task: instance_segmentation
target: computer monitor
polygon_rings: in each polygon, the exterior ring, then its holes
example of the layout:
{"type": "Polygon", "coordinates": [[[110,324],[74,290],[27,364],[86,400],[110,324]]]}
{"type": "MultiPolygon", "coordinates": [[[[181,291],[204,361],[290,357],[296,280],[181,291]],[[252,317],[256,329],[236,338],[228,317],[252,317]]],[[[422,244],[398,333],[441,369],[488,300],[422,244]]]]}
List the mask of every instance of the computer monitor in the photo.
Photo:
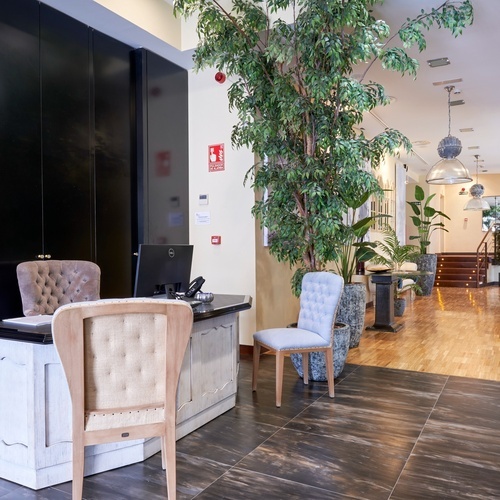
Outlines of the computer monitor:
{"type": "Polygon", "coordinates": [[[134,297],[150,297],[171,292],[179,293],[187,290],[190,279],[193,249],[192,245],[143,244],[142,244],[139,247],[134,292],[134,297]]]}

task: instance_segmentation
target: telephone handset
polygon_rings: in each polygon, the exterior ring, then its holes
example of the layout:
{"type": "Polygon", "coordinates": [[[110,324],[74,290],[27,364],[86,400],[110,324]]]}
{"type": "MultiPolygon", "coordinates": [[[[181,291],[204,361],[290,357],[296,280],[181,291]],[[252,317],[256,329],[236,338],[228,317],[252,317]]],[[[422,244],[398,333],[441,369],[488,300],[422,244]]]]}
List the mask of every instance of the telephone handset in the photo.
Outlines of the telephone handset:
{"type": "Polygon", "coordinates": [[[189,284],[187,291],[185,292],[184,296],[189,298],[194,297],[194,296],[197,292],[201,290],[201,288],[205,282],[205,279],[201,276],[200,276],[196,278],[189,284]]]}

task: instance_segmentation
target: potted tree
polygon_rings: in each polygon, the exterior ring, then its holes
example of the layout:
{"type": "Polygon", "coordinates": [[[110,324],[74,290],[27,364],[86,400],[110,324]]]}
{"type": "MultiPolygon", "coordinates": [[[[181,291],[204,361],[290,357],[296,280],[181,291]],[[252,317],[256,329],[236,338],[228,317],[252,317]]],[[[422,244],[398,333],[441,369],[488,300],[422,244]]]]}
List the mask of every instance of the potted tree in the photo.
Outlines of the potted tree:
{"type": "Polygon", "coordinates": [[[437,264],[437,255],[426,253],[431,242],[431,235],[437,230],[447,231],[443,222],[438,218],[442,217],[451,220],[448,216],[441,211],[435,209],[430,204],[435,195],[434,193],[426,197],[423,188],[416,184],[414,193],[415,201],[407,202],[413,212],[411,219],[419,234],[410,236],[409,240],[417,240],[419,244],[419,251],[414,260],[417,264],[419,270],[431,272],[431,274],[426,276],[422,276],[421,283],[421,294],[427,296],[431,294],[434,283],[437,264]]]}
{"type": "Polygon", "coordinates": [[[233,147],[250,147],[258,158],[245,177],[259,193],[269,190],[268,196],[257,199],[252,212],[269,231],[269,252],[279,260],[298,267],[291,282],[294,291],[298,296],[303,273],[325,270],[329,263],[338,260],[344,240],[345,216],[349,209],[340,186],[349,185],[361,176],[369,189],[375,179],[371,171],[389,154],[400,148],[410,149],[411,143],[401,132],[389,128],[374,137],[366,137],[360,127],[364,113],[390,102],[382,85],[364,78],[375,60],[381,62],[384,68],[403,74],[416,75],[418,62],[407,54],[406,49],[415,45],[420,51],[425,48],[424,32],[432,26],[448,29],[456,36],[472,22],[473,12],[470,0],[455,2],[446,0],[437,8],[408,20],[392,36],[388,24],[373,17],[372,8],[380,0],[270,0],[266,2],[249,0],[228,5],[215,0],[175,0],[174,12],[186,16],[196,15],[199,44],[194,53],[194,69],[212,67],[225,74],[231,83],[228,94],[230,108],[237,113],[238,121],[232,132],[233,147]],[[360,66],[365,73],[358,78],[360,66]],[[395,46],[396,39],[405,47],[395,46]]]}

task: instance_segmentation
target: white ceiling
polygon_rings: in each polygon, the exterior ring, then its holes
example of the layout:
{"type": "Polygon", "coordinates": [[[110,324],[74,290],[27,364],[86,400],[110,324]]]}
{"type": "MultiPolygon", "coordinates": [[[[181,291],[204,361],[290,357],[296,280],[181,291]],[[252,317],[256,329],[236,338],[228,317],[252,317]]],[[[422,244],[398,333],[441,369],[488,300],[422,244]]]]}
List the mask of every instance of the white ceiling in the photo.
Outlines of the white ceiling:
{"type": "MultiPolygon", "coordinates": [[[[375,115],[388,125],[401,131],[413,142],[415,155],[401,159],[419,174],[425,174],[431,166],[440,159],[437,153],[437,145],[442,138],[448,135],[448,94],[443,85],[434,86],[433,82],[441,82],[461,78],[462,82],[453,84],[460,94],[451,94],[451,101],[463,99],[465,104],[451,107],[451,134],[461,139],[463,148],[459,158],[469,170],[474,179],[476,170],[475,154],[480,155],[479,172],[500,173],[500,94],[497,90],[500,74],[497,51],[500,46],[500,30],[497,25],[500,18],[500,0],[472,0],[475,18],[473,25],[465,29],[462,35],[455,39],[449,31],[434,29],[427,33],[427,48],[423,53],[413,52],[413,56],[420,61],[420,69],[415,80],[411,77],[404,77],[376,68],[366,76],[385,85],[387,94],[396,99],[390,105],[375,110],[375,115]],[[425,61],[448,56],[451,64],[431,69],[425,61]],[[419,146],[417,141],[429,141],[427,145],[419,146]],[[472,127],[473,132],[459,132],[472,127]]],[[[386,0],[380,9],[382,16],[392,26],[400,26],[406,19],[419,14],[420,10],[438,6],[442,2],[438,0],[386,0]]],[[[372,118],[366,122],[366,129],[376,131],[376,120],[372,118]]]]}
{"type": "MultiPolygon", "coordinates": [[[[500,0],[472,0],[475,12],[474,24],[465,30],[461,36],[454,38],[449,31],[433,29],[427,33],[427,49],[421,54],[411,53],[420,63],[420,69],[416,79],[385,71],[374,65],[365,78],[384,84],[387,94],[395,98],[389,106],[378,108],[363,123],[367,136],[380,132],[385,125],[400,130],[414,143],[414,155],[400,157],[401,161],[407,164],[414,175],[424,175],[434,163],[438,162],[437,146],[440,140],[448,134],[448,95],[443,85],[435,86],[432,82],[441,82],[459,78],[463,81],[454,85],[460,94],[451,94],[451,100],[463,99],[466,104],[451,107],[451,134],[459,138],[464,146],[459,157],[475,179],[476,164],[474,154],[480,155],[480,176],[485,169],[490,174],[500,174],[500,93],[497,89],[500,73],[498,52],[500,45],[500,0]],[[441,57],[449,57],[451,65],[430,69],[425,61],[441,57]],[[418,146],[420,141],[428,141],[428,145],[418,146]],[[473,132],[459,132],[467,128],[472,128],[473,132]]],[[[92,0],[41,0],[47,4],[134,47],[145,47],[184,67],[190,67],[191,53],[182,53],[116,15],[92,0]]],[[[392,26],[399,27],[407,18],[417,16],[421,10],[439,6],[443,0],[385,0],[382,6],[377,7],[377,13],[392,26]]]]}

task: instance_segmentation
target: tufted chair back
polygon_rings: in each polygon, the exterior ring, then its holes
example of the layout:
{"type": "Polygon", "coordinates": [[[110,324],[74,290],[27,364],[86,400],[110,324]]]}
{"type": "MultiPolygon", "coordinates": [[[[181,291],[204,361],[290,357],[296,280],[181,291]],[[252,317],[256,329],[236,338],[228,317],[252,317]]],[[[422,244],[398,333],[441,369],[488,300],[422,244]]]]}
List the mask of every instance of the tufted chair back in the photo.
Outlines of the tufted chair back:
{"type": "Polygon", "coordinates": [[[61,307],[55,312],[52,324],[53,336],[68,382],[72,403],[73,475],[73,499],[81,498],[83,483],[84,459],[84,446],[94,444],[162,436],[162,460],[167,470],[168,499],[175,499],[175,464],[176,392],[183,359],[191,335],[193,315],[190,305],[177,300],[135,299],[110,299],[71,304],[61,307]]]}
{"type": "Polygon", "coordinates": [[[306,330],[314,332],[318,334],[326,341],[331,344],[333,342],[334,322],[343,287],[343,279],[338,275],[327,272],[313,272],[305,274],[303,278],[300,299],[300,309],[298,323],[297,327],[306,330]]]}
{"type": "Polygon", "coordinates": [[[44,314],[52,314],[61,306],[69,303],[96,300],[100,299],[100,268],[93,262],[74,260],[48,260],[44,261],[31,261],[20,263],[17,267],[17,275],[24,315],[29,316],[44,314]]]}

